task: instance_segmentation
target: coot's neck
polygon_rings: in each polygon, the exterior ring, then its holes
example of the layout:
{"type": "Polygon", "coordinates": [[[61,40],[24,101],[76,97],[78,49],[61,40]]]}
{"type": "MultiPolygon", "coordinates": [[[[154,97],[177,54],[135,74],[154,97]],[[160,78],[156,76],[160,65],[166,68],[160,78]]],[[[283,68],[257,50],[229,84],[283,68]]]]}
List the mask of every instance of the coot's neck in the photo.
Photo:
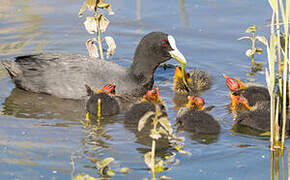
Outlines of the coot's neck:
{"type": "Polygon", "coordinates": [[[135,55],[132,64],[130,68],[130,74],[136,79],[137,83],[147,87],[145,88],[152,88],[154,81],[154,73],[156,69],[159,65],[162,60],[160,60],[160,57],[149,55],[143,52],[138,52],[140,53],[135,53],[135,55]]]}

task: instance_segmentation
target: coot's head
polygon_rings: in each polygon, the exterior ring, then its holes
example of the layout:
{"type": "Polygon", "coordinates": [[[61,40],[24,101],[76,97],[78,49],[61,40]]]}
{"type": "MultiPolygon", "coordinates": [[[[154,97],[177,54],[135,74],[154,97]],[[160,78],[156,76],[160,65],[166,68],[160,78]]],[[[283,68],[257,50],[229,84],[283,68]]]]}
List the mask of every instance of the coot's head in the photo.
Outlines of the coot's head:
{"type": "Polygon", "coordinates": [[[177,49],[176,45],[175,40],[172,36],[162,32],[151,32],[143,37],[139,43],[136,49],[133,62],[131,68],[135,76],[146,76],[144,78],[152,78],[153,73],[156,68],[162,63],[172,58],[176,59],[180,63],[183,70],[186,64],[186,60],[182,53],[177,49]]]}
{"type": "Polygon", "coordinates": [[[195,109],[199,111],[202,111],[204,108],[205,103],[203,98],[202,97],[194,96],[188,96],[188,101],[186,107],[190,109],[195,109]]]}
{"type": "Polygon", "coordinates": [[[158,88],[155,88],[151,90],[148,90],[144,96],[143,95],[142,102],[156,103],[160,103],[161,101],[161,99],[159,95],[158,88]]]}

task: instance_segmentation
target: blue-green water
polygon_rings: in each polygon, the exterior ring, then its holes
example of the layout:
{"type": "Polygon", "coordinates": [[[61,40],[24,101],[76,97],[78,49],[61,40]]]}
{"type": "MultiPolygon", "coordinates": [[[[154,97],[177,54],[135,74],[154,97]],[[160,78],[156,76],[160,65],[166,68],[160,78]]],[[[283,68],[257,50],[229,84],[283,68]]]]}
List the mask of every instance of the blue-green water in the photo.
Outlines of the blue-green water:
{"type": "MultiPolygon", "coordinates": [[[[112,21],[105,35],[113,36],[118,47],[112,60],[129,59],[133,56],[136,45],[142,36],[152,31],[162,31],[174,36],[177,42],[177,46],[188,60],[187,69],[197,68],[206,69],[213,77],[213,87],[202,94],[207,104],[217,106],[210,113],[217,119],[222,126],[222,130],[218,137],[209,144],[202,143],[196,140],[186,133],[178,134],[186,137],[185,150],[190,152],[191,156],[176,154],[180,164],[168,165],[171,168],[156,176],[164,175],[177,179],[254,179],[271,179],[271,157],[268,139],[237,133],[230,130],[234,120],[226,109],[226,105],[230,102],[222,74],[238,77],[245,81],[254,81],[265,85],[264,73],[260,72],[253,76],[246,75],[250,70],[249,61],[244,52],[251,46],[248,40],[238,41],[248,26],[256,24],[258,28],[257,34],[267,36],[269,31],[268,26],[272,11],[267,1],[208,0],[204,1],[176,0],[111,0],[115,15],[107,17],[112,21]]],[[[68,179],[80,173],[86,173],[98,178],[97,170],[94,163],[90,162],[88,158],[98,158],[115,157],[114,169],[125,166],[134,170],[128,174],[117,173],[113,179],[140,179],[151,176],[151,172],[147,168],[143,159],[144,152],[148,151],[150,147],[145,145],[144,136],[136,136],[133,130],[124,125],[122,115],[109,119],[104,119],[101,125],[102,129],[95,133],[83,127],[79,121],[84,118],[84,104],[77,101],[64,100],[42,95],[33,94],[16,89],[8,76],[0,70],[0,96],[1,108],[5,115],[0,115],[0,179],[68,179]]],[[[43,0],[0,0],[0,53],[1,59],[12,59],[14,56],[40,52],[62,52],[87,54],[85,43],[90,36],[83,27],[84,18],[77,17],[82,1],[70,0],[47,1],[43,0]]],[[[173,101],[172,80],[174,69],[164,70],[160,67],[155,74],[155,84],[167,106],[170,121],[174,123],[176,115],[173,109],[174,105],[173,101]]],[[[266,63],[266,53],[256,56],[257,61],[266,63]]],[[[285,153],[285,176],[288,176],[287,150],[285,153]]],[[[169,147],[166,152],[174,152],[169,147]]],[[[261,48],[265,49],[264,45],[258,44],[261,48]]],[[[282,179],[282,170],[280,170],[280,179],[282,179]]],[[[129,62],[121,62],[127,66],[129,62]]],[[[290,146],[287,139],[286,147],[290,146]]]]}

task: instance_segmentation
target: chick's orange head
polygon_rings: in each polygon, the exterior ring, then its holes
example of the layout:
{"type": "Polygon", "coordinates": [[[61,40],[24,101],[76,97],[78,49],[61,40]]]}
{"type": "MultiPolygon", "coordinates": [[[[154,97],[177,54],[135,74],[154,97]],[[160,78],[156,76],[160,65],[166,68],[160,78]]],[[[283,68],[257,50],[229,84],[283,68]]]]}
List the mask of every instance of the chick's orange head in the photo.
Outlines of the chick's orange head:
{"type": "Polygon", "coordinates": [[[102,89],[102,92],[107,93],[115,94],[115,90],[116,86],[115,84],[109,84],[105,85],[102,89]]]}
{"type": "Polygon", "coordinates": [[[234,78],[224,75],[226,85],[231,91],[235,91],[239,89],[240,87],[238,81],[234,78]]]}

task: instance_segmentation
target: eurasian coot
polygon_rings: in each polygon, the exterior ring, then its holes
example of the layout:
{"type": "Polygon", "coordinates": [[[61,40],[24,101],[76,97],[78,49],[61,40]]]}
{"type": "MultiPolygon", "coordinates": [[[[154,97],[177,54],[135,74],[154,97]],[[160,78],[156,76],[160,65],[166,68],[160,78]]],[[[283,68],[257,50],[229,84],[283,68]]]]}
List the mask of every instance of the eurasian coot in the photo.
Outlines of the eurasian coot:
{"type": "Polygon", "coordinates": [[[106,61],[83,55],[75,54],[60,54],[54,53],[29,55],[17,57],[15,61],[2,61],[3,66],[6,68],[17,87],[29,91],[53,95],[61,98],[82,99],[87,96],[86,90],[84,85],[87,84],[91,87],[99,89],[106,84],[113,83],[117,84],[116,93],[126,96],[142,97],[147,91],[152,88],[154,82],[153,77],[156,68],[162,63],[173,57],[182,64],[183,68],[187,61],[177,48],[173,36],[160,32],[153,32],[144,36],[137,46],[132,64],[129,68],[125,67],[106,61]]]}

